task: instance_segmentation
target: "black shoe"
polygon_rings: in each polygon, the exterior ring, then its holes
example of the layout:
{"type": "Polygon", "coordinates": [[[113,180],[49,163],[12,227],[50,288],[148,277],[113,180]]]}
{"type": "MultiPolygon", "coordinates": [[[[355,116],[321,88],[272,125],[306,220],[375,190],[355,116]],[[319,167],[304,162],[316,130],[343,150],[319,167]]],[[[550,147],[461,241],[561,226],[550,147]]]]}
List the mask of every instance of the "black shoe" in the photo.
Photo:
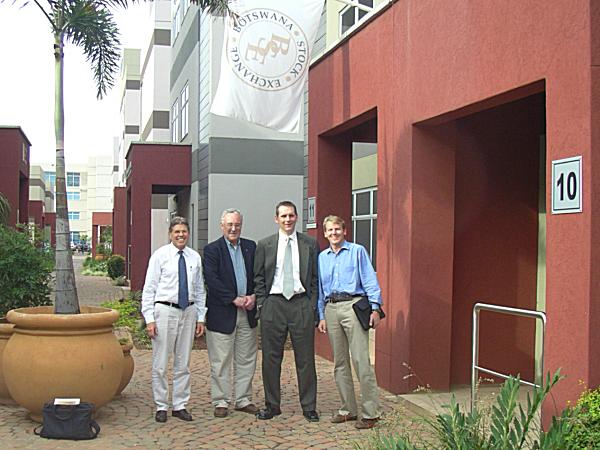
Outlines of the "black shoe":
{"type": "Polygon", "coordinates": [[[304,411],[303,414],[306,419],[310,422],[317,422],[319,421],[319,417],[318,413],[314,410],[309,410],[311,411],[304,411]]]}
{"type": "Polygon", "coordinates": [[[156,422],[163,423],[165,423],[167,420],[167,411],[163,410],[158,410],[157,412],[156,410],[155,418],[156,422]]]}
{"type": "Polygon", "coordinates": [[[192,421],[193,419],[190,413],[185,409],[180,409],[182,410],[172,411],[172,416],[173,416],[185,421],[192,421]]]}
{"type": "Polygon", "coordinates": [[[259,420],[269,420],[276,416],[281,415],[281,410],[279,409],[275,409],[267,407],[266,408],[259,410],[256,416],[259,420]]]}

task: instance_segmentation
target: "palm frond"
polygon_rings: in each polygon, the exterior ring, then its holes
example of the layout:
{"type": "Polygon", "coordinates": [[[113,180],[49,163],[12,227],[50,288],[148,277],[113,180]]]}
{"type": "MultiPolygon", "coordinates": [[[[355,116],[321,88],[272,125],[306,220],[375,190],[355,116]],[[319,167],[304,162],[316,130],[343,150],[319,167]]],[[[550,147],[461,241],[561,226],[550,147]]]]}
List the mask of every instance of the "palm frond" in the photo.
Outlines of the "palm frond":
{"type": "Polygon", "coordinates": [[[114,84],[115,75],[118,71],[120,59],[119,47],[120,43],[118,30],[116,22],[109,7],[104,5],[109,1],[87,0],[65,0],[63,33],[66,41],[82,48],[85,56],[91,65],[97,88],[97,97],[101,99],[114,84]]]}
{"type": "Polygon", "coordinates": [[[221,15],[231,13],[231,11],[228,4],[228,0],[192,0],[192,3],[197,3],[202,10],[214,15],[221,15]]]}

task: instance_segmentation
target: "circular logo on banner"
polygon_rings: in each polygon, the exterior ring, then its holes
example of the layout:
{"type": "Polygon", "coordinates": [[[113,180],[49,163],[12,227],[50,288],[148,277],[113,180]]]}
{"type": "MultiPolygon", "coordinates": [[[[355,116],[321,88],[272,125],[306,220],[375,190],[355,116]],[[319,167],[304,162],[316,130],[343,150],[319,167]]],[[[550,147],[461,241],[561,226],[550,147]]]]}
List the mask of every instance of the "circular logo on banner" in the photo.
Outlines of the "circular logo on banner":
{"type": "Polygon", "coordinates": [[[227,45],[227,57],[231,68],[237,77],[247,84],[258,89],[269,91],[281,90],[289,87],[301,79],[308,65],[308,43],[304,32],[294,20],[281,12],[268,9],[252,9],[238,16],[237,22],[230,30],[227,45]]]}

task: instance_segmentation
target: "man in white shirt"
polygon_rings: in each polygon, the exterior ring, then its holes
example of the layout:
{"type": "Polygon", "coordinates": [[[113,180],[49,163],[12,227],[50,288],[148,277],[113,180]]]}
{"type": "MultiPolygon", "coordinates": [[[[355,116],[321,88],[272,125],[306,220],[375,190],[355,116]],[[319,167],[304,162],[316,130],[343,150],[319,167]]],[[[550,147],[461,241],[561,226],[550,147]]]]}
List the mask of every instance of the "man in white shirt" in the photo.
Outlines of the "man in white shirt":
{"type": "Polygon", "coordinates": [[[173,374],[172,415],[184,421],[191,421],[193,416],[185,409],[190,397],[190,374],[189,365],[194,336],[201,336],[204,332],[205,302],[206,298],[203,279],[200,255],[194,250],[186,246],[189,236],[189,225],[184,217],[174,217],[171,221],[169,229],[170,243],[156,250],[149,261],[142,297],[142,313],[146,322],[146,330],[152,341],[153,354],[152,383],[153,394],[157,409],[155,417],[157,422],[166,422],[167,418],[169,388],[167,378],[167,368],[170,355],[174,355],[173,374]]]}
{"type": "Polygon", "coordinates": [[[295,359],[300,401],[304,417],[311,422],[320,421],[316,408],[317,382],[314,355],[314,336],[318,287],[317,259],[319,248],[315,240],[306,234],[296,232],[295,228],[298,217],[295,205],[289,201],[281,201],[276,208],[275,222],[279,225],[279,232],[260,241],[257,245],[254,263],[255,291],[261,332],[263,381],[265,396],[265,408],[260,410],[256,416],[261,420],[269,420],[281,414],[280,405],[281,401],[280,378],[284,347],[288,334],[290,335],[295,359]]]}

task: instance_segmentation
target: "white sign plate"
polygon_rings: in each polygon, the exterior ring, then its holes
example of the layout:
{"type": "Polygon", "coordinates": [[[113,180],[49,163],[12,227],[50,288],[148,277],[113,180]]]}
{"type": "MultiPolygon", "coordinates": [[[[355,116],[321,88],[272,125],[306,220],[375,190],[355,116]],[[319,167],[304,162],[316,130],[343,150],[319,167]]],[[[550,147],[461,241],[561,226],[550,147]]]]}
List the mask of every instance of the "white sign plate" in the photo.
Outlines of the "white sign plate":
{"type": "Polygon", "coordinates": [[[309,197],[308,199],[308,203],[307,207],[308,211],[307,218],[307,225],[310,224],[316,224],[316,197],[309,197]]]}
{"type": "Polygon", "coordinates": [[[581,166],[582,156],[578,156],[559,160],[552,161],[552,195],[551,199],[552,207],[552,214],[556,214],[577,213],[582,212],[582,168],[581,166]]]}

